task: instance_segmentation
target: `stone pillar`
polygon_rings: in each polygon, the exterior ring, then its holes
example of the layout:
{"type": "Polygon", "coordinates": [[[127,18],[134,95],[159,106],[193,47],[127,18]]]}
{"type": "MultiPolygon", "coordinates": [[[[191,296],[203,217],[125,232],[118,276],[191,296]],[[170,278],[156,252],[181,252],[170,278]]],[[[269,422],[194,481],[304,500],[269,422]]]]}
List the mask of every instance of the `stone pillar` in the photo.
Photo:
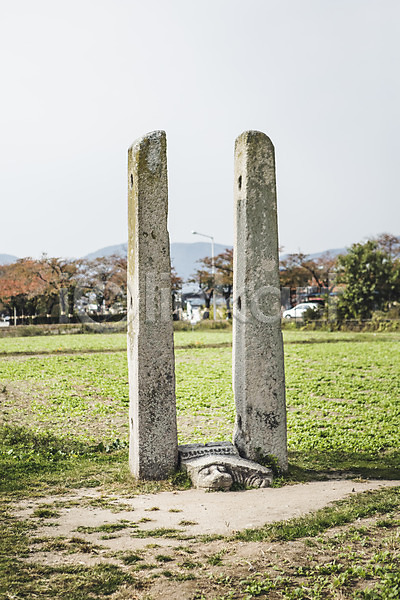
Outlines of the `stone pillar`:
{"type": "Polygon", "coordinates": [[[128,151],[128,356],[130,399],[129,423],[130,429],[129,461],[132,474],[139,479],[162,479],[167,477],[178,464],[177,438],[171,281],[170,249],[169,236],[167,228],[168,191],[166,147],[166,136],[164,131],[154,131],[137,140],[128,151]]]}
{"type": "Polygon", "coordinates": [[[235,207],[234,275],[233,382],[236,410],[236,419],[234,433],[234,442],[242,457],[258,462],[267,456],[274,456],[282,470],[287,470],[287,443],[283,345],[281,329],[277,213],[274,147],[267,135],[257,131],[246,131],[238,137],[235,144],[235,183],[234,187],[235,207]]]}

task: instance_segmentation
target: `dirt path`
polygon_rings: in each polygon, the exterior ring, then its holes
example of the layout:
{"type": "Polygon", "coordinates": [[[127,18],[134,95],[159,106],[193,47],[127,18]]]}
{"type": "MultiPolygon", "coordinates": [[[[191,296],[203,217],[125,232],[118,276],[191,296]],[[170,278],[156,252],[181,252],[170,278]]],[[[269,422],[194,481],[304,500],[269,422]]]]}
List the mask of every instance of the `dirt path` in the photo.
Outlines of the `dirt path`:
{"type": "Polygon", "coordinates": [[[234,532],[300,516],[319,509],[336,500],[342,499],[353,493],[399,485],[398,481],[369,481],[333,480],[286,486],[281,488],[257,489],[245,491],[207,493],[197,490],[192,490],[143,495],[127,499],[101,495],[93,489],[80,490],[80,493],[61,497],[56,496],[22,502],[15,506],[14,513],[21,518],[38,518],[36,535],[48,537],[57,536],[71,537],[78,536],[92,543],[101,545],[112,550],[137,550],[149,543],[149,538],[157,538],[157,543],[172,542],[165,530],[169,530],[172,537],[179,540],[200,535],[230,535],[234,532]],[[56,513],[45,519],[40,516],[46,508],[56,513]]]}
{"type": "MultiPolygon", "coordinates": [[[[83,489],[67,495],[25,500],[15,504],[12,513],[32,525],[30,549],[23,559],[34,570],[42,565],[57,569],[88,567],[117,568],[134,576],[134,583],[119,587],[109,600],[204,600],[250,598],[254,589],[257,597],[265,587],[265,577],[274,579],[281,573],[298,576],[298,569],[317,568],[320,563],[335,564],[336,555],[343,542],[326,545],[320,536],[308,545],[302,540],[282,542],[239,541],[231,535],[241,530],[304,515],[324,507],[333,502],[361,492],[399,486],[399,481],[330,480],[276,488],[231,492],[207,493],[195,490],[139,495],[128,498],[102,493],[95,489],[83,489]]],[[[367,534],[367,542],[362,542],[358,533],[347,538],[346,544],[373,544],[377,551],[387,548],[381,540],[386,533],[386,528],[373,525],[380,515],[356,523],[365,532],[367,527],[376,527],[367,534]]],[[[324,532],[323,537],[341,535],[341,527],[324,532]]],[[[282,596],[268,593],[267,597],[273,600],[282,596]]],[[[350,564],[354,549],[349,547],[350,564]]]]}

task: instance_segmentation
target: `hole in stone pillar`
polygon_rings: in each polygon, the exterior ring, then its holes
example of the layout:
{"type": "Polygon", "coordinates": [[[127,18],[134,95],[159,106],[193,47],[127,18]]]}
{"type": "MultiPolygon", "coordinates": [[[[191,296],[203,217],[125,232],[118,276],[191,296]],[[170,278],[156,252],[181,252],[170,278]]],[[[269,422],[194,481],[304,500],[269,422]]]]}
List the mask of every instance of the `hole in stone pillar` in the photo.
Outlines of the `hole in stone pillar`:
{"type": "Polygon", "coordinates": [[[240,312],[241,309],[241,297],[239,296],[237,300],[237,307],[240,312]]]}
{"type": "Polygon", "coordinates": [[[237,418],[237,422],[239,430],[243,429],[242,428],[242,419],[240,415],[238,415],[237,418]]]}
{"type": "Polygon", "coordinates": [[[242,176],[240,175],[238,179],[238,187],[240,191],[242,187],[242,176]]]}
{"type": "Polygon", "coordinates": [[[133,306],[133,300],[131,295],[130,300],[130,308],[134,307],[133,306]]]}
{"type": "Polygon", "coordinates": [[[130,178],[130,183],[132,189],[133,186],[133,176],[131,173],[130,178]]]}

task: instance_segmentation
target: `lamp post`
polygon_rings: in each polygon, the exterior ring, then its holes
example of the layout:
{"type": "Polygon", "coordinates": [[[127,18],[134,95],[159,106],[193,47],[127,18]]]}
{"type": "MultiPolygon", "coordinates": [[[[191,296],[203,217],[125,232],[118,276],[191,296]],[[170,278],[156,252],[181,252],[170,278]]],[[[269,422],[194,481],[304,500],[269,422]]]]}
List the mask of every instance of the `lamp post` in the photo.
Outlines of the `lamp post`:
{"type": "Polygon", "coordinates": [[[190,232],[194,235],[198,235],[204,237],[205,237],[211,240],[211,248],[212,270],[212,277],[214,286],[213,293],[213,319],[215,322],[216,318],[216,302],[215,281],[215,271],[214,250],[214,237],[209,235],[200,233],[195,231],[190,232]]]}

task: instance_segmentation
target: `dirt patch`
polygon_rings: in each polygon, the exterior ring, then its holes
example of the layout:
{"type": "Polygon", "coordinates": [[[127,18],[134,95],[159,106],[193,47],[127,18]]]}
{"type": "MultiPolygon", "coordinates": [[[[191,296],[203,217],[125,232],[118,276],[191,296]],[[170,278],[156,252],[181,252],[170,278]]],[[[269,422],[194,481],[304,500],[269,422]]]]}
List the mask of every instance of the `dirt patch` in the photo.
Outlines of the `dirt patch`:
{"type": "MultiPolygon", "coordinates": [[[[23,561],[51,567],[112,564],[133,575],[140,583],[141,589],[123,586],[111,596],[111,600],[163,600],[167,598],[189,600],[209,600],[235,598],[267,597],[273,600],[282,596],[268,587],[280,578],[291,577],[308,586],[310,569],[318,575],[318,569],[325,564],[323,574],[328,582],[330,569],[343,569],[354,563],[354,557],[367,561],[367,553],[393,547],[389,530],[375,526],[380,517],[359,520],[354,524],[333,528],[315,538],[283,542],[234,540],[232,534],[243,529],[301,516],[356,493],[398,486],[398,481],[366,481],[332,480],[276,488],[231,492],[207,493],[195,490],[139,495],[129,498],[103,494],[95,489],[83,489],[72,494],[20,501],[12,509],[17,518],[29,521],[33,526],[30,551],[23,561]]],[[[356,581],[354,586],[373,585],[356,581]]],[[[326,596],[341,598],[348,596],[326,596]]]]}
{"type": "Polygon", "coordinates": [[[397,481],[369,481],[333,480],[273,488],[268,488],[234,492],[220,492],[208,493],[198,490],[164,492],[121,499],[114,496],[104,496],[94,490],[82,490],[77,494],[62,497],[56,496],[21,502],[14,507],[14,514],[20,518],[36,520],[36,536],[43,537],[63,536],[68,538],[79,536],[93,544],[99,544],[111,550],[139,550],[152,540],[161,545],[169,544],[195,538],[199,536],[231,535],[238,531],[307,514],[354,493],[398,485],[397,481]]]}

